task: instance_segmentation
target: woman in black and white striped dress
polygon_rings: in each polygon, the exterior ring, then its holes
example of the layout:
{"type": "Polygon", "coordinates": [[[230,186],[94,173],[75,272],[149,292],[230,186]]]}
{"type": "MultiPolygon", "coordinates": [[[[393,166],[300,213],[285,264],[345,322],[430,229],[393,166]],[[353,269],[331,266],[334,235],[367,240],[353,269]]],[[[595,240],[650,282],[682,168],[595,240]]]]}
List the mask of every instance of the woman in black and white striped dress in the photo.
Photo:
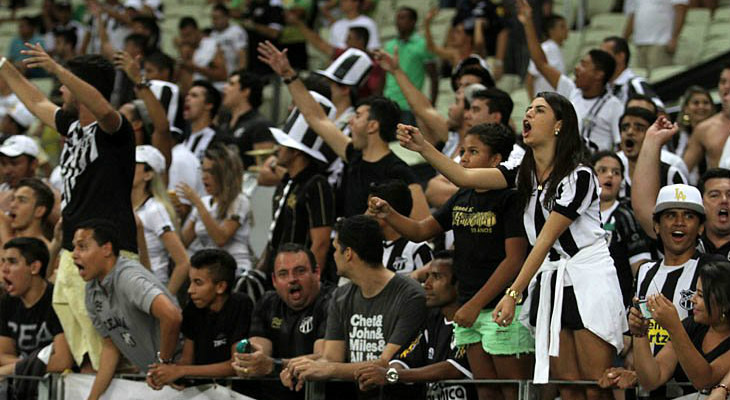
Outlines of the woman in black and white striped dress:
{"type": "MultiPolygon", "coordinates": [[[[587,154],[579,134],[576,114],[570,102],[558,93],[544,92],[539,94],[528,108],[523,123],[523,139],[528,149],[520,165],[504,163],[497,168],[485,169],[465,169],[441,154],[425,141],[415,127],[399,125],[398,138],[404,147],[419,152],[439,171],[458,186],[489,190],[508,187],[516,184],[525,208],[523,218],[528,239],[533,247],[518,276],[494,311],[495,323],[505,326],[511,323],[516,305],[522,300],[522,294],[527,288],[529,296],[519,319],[535,328],[536,348],[535,383],[544,383],[550,378],[564,380],[598,380],[611,363],[615,353],[623,348],[622,333],[628,329],[618,280],[608,248],[605,232],[601,226],[597,179],[587,159],[587,154]]],[[[610,398],[611,393],[594,387],[561,387],[562,399],[584,398],[595,399],[610,398]]]]}

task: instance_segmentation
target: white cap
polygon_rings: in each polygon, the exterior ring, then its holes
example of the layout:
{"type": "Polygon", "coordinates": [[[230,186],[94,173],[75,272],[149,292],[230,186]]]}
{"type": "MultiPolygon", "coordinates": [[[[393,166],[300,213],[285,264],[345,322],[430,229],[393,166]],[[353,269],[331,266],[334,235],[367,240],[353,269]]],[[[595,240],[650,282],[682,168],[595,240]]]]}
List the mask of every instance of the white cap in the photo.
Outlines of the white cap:
{"type": "Polygon", "coordinates": [[[164,173],[165,169],[166,160],[162,153],[157,149],[150,145],[142,145],[136,147],[135,155],[135,159],[136,163],[143,163],[148,165],[158,174],[164,173]]]}
{"type": "Polygon", "coordinates": [[[464,90],[464,97],[470,104],[473,100],[473,97],[476,92],[487,89],[487,87],[479,83],[474,83],[467,86],[464,90]]]}
{"type": "Polygon", "coordinates": [[[344,52],[334,61],[329,66],[326,70],[317,70],[315,72],[326,77],[335,82],[343,85],[354,86],[360,86],[367,76],[372,68],[373,63],[369,56],[364,51],[353,48],[349,48],[344,52]]]}
{"type": "Polygon", "coordinates": [[[662,187],[658,193],[654,214],[658,214],[665,210],[674,208],[687,209],[694,211],[704,216],[705,214],[702,197],[698,189],[692,186],[684,184],[675,184],[662,187]]]}
{"type": "Polygon", "coordinates": [[[126,0],[124,3],[124,7],[127,8],[132,8],[140,12],[143,8],[143,1],[141,0],[126,0]]]}
{"type": "Polygon", "coordinates": [[[25,135],[14,135],[5,140],[5,141],[0,147],[0,154],[13,158],[22,155],[27,155],[36,158],[40,151],[38,146],[34,140],[30,137],[25,135]]]}
{"type": "Polygon", "coordinates": [[[7,115],[12,118],[15,122],[27,130],[36,118],[31,113],[22,102],[18,102],[9,110],[7,115]]]}

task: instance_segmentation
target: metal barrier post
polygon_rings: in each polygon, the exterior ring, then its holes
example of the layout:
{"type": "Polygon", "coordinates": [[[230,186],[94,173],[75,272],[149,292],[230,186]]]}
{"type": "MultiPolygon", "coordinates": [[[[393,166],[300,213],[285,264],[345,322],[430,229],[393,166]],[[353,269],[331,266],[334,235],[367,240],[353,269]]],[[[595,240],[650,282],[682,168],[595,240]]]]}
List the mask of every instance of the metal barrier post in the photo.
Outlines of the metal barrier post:
{"type": "Polygon", "coordinates": [[[52,400],[51,393],[51,389],[53,378],[51,374],[44,374],[43,379],[38,381],[38,400],[52,400]]]}

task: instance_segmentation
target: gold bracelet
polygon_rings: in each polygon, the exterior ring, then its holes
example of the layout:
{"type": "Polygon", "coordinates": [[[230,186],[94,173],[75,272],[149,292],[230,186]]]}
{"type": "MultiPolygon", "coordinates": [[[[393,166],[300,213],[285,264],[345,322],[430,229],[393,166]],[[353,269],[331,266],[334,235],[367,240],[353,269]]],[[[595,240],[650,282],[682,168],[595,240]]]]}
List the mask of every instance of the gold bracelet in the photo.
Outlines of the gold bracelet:
{"type": "Polygon", "coordinates": [[[507,296],[515,300],[516,304],[520,304],[522,302],[523,298],[523,297],[522,293],[515,290],[510,287],[508,287],[505,292],[505,296],[507,296]]]}

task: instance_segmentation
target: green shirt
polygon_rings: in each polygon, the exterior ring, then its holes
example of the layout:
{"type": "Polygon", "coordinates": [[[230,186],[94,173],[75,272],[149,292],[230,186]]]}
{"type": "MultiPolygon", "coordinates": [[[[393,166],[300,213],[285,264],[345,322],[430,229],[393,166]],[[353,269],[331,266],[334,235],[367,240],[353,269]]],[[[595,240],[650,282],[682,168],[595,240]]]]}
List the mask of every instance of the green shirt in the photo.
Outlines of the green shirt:
{"type": "MultiPolygon", "coordinates": [[[[406,42],[398,38],[392,39],[385,44],[385,51],[392,55],[394,52],[394,46],[398,46],[399,63],[400,67],[417,89],[421,90],[425,81],[426,71],[424,64],[434,61],[434,57],[427,49],[425,38],[421,35],[417,33],[413,33],[406,42]]],[[[401,90],[392,74],[388,73],[386,77],[386,81],[384,89],[384,96],[398,103],[402,110],[411,110],[401,90]]]]}
{"type": "MultiPolygon", "coordinates": [[[[298,28],[290,25],[284,25],[282,30],[278,39],[280,43],[285,44],[298,43],[305,42],[305,38],[298,28]]],[[[310,18],[312,9],[312,0],[283,0],[283,9],[287,11],[294,9],[301,9],[305,10],[305,13],[301,20],[306,21],[310,18]]]]}

